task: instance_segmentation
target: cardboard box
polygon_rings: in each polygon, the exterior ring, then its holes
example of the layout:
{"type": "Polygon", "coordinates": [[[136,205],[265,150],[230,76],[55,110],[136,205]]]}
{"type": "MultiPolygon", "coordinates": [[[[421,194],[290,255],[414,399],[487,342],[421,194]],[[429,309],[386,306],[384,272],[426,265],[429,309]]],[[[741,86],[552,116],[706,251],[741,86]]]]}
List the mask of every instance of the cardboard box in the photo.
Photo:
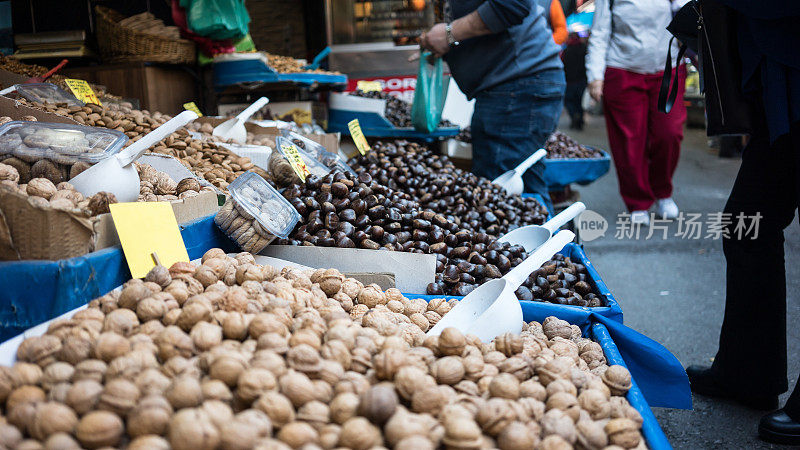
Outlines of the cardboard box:
{"type": "MultiPolygon", "coordinates": [[[[119,241],[111,214],[104,214],[90,218],[81,215],[50,209],[41,209],[31,206],[24,195],[3,190],[0,193],[0,260],[57,260],[80,256],[87,253],[118,245],[119,241]]],[[[219,206],[216,192],[205,191],[194,197],[170,202],[179,224],[189,222],[216,212],[219,206]]],[[[149,154],[141,156],[140,160],[167,174],[176,181],[189,177],[197,178],[175,159],[164,155],[149,154]]],[[[198,179],[202,185],[209,185],[207,181],[198,179]]]]}
{"type": "Polygon", "coordinates": [[[381,250],[352,249],[325,247],[268,245],[260,254],[293,262],[315,268],[335,268],[344,273],[390,274],[394,276],[396,287],[404,293],[415,294],[422,294],[426,293],[427,286],[435,280],[436,259],[434,255],[381,250]]]}
{"type": "MultiPolygon", "coordinates": [[[[297,101],[295,102],[272,102],[265,106],[260,111],[262,117],[271,117],[275,119],[288,122],[292,121],[300,125],[307,124],[311,124],[312,120],[322,127],[326,129],[328,120],[328,112],[326,103],[311,101],[297,101]]],[[[228,117],[233,117],[240,113],[250,105],[250,103],[232,103],[218,105],[218,112],[219,116],[228,117]]]]}

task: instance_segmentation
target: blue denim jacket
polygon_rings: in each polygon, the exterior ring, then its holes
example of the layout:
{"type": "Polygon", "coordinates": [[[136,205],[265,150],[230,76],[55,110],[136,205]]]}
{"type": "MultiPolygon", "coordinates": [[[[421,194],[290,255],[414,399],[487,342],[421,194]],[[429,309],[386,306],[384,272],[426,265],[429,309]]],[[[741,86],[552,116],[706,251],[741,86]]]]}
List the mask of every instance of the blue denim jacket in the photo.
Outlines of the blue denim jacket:
{"type": "Polygon", "coordinates": [[[532,75],[541,71],[563,68],[559,55],[560,49],[553,41],[543,9],[535,0],[450,0],[453,19],[462,17],[476,10],[483,21],[493,34],[478,37],[462,41],[460,45],[450,50],[445,57],[454,78],[462,91],[470,98],[475,97],[479,92],[508,81],[532,75]]]}

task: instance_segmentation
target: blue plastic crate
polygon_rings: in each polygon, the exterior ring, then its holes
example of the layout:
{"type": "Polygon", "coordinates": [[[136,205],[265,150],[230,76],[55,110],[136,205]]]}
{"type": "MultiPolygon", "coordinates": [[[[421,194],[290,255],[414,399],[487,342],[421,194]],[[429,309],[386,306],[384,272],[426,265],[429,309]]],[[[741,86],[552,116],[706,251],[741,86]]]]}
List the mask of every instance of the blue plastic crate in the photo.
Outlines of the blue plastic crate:
{"type": "Polygon", "coordinates": [[[302,85],[323,84],[347,84],[347,76],[343,75],[316,73],[295,73],[285,74],[276,72],[260,60],[254,59],[234,61],[221,61],[213,64],[214,71],[213,84],[217,90],[221,90],[228,86],[247,83],[268,83],[291,82],[302,85]]]}
{"type": "Polygon", "coordinates": [[[584,185],[591,183],[607,173],[609,171],[611,159],[607,152],[597,149],[604,154],[602,158],[582,159],[544,159],[545,170],[543,176],[545,181],[550,188],[557,188],[566,186],[572,183],[584,185]]]}
{"type": "Polygon", "coordinates": [[[354,119],[358,119],[363,134],[368,137],[377,137],[431,140],[441,138],[456,136],[460,131],[458,127],[442,127],[438,128],[431,133],[422,133],[417,131],[413,128],[399,128],[394,126],[384,117],[379,114],[372,112],[355,111],[331,109],[329,110],[328,127],[328,132],[339,132],[345,135],[351,135],[347,124],[354,119]]]}

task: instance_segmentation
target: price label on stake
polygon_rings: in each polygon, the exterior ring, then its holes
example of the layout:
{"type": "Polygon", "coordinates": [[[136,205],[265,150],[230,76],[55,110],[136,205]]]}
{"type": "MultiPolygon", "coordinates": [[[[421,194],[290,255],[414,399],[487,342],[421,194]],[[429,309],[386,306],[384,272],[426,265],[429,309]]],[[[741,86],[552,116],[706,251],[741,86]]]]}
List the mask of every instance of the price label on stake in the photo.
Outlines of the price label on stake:
{"type": "Polygon", "coordinates": [[[184,109],[195,113],[199,116],[197,117],[202,117],[203,115],[200,111],[198,107],[195,103],[196,102],[189,102],[184,104],[183,105],[184,109]]]}
{"type": "Polygon", "coordinates": [[[298,150],[294,144],[288,145],[284,144],[280,147],[286,156],[295,172],[302,181],[305,182],[306,178],[310,173],[298,150]]]}
{"type": "Polygon", "coordinates": [[[366,92],[370,92],[374,91],[379,92],[383,91],[383,85],[379,81],[375,81],[359,80],[357,83],[357,89],[366,92]]]}
{"type": "Polygon", "coordinates": [[[352,138],[358,150],[362,156],[366,154],[370,148],[362,131],[359,123],[358,119],[354,119],[348,123],[348,127],[352,138]]]}
{"type": "Polygon", "coordinates": [[[143,278],[154,266],[153,253],[157,254],[162,265],[168,268],[176,262],[183,261],[188,262],[189,258],[171,205],[166,202],[135,202],[110,204],[111,213],[131,274],[133,278],[143,278]]]}
{"type": "Polygon", "coordinates": [[[65,82],[77,99],[85,103],[93,103],[102,106],[102,104],[94,92],[85,80],[66,78],[65,82]]]}

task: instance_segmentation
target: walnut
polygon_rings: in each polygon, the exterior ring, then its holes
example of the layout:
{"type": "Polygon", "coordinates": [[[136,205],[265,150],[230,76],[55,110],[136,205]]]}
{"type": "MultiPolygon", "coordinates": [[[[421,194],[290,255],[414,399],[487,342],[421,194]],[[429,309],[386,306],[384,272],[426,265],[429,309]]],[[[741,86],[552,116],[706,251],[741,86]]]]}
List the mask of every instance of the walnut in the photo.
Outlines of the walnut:
{"type": "Polygon", "coordinates": [[[18,173],[19,178],[17,182],[21,185],[27,183],[31,180],[31,165],[24,161],[16,157],[12,157],[2,161],[3,164],[13,167],[18,173]]]}
{"type": "Polygon", "coordinates": [[[79,414],[82,415],[94,410],[101,393],[103,392],[103,387],[98,381],[91,379],[84,379],[75,382],[70,388],[67,394],[66,403],[69,406],[79,414]]]}
{"type": "Polygon", "coordinates": [[[213,426],[218,429],[227,422],[233,419],[233,409],[227,404],[217,400],[206,400],[198,409],[203,416],[209,419],[213,426]]]}
{"type": "Polygon", "coordinates": [[[372,365],[375,370],[376,377],[380,380],[393,380],[395,375],[406,362],[406,355],[405,351],[396,349],[388,349],[375,355],[372,361],[372,365]]]}
{"type": "Polygon", "coordinates": [[[264,393],[276,388],[277,382],[273,374],[269,370],[261,368],[250,368],[241,373],[238,379],[236,395],[239,400],[249,405],[264,393]]]}
{"type": "Polygon", "coordinates": [[[134,383],[122,378],[117,378],[107,382],[99,398],[97,405],[98,409],[110,411],[123,416],[135,406],[139,398],[140,392],[134,383]]]}
{"type": "MultiPolygon", "coordinates": [[[[570,450],[574,448],[572,445],[559,435],[555,434],[552,434],[545,437],[541,440],[540,446],[541,450],[570,450]]],[[[610,450],[617,450],[615,449],[607,449],[610,450]]]]}
{"type": "Polygon", "coordinates": [[[535,448],[539,441],[539,435],[534,432],[531,428],[520,422],[516,421],[506,426],[497,437],[497,445],[502,450],[522,450],[535,448]]]}
{"type": "Polygon", "coordinates": [[[434,386],[430,386],[419,390],[414,393],[411,400],[411,405],[412,411],[419,413],[428,413],[433,415],[437,415],[443,406],[449,402],[449,395],[440,386],[436,385],[434,386]]]}
{"type": "Polygon", "coordinates": [[[559,378],[569,380],[571,368],[574,367],[570,359],[558,357],[548,362],[537,370],[537,374],[539,377],[540,382],[546,385],[559,378]]]}
{"type": "Polygon", "coordinates": [[[318,432],[310,425],[304,422],[290,422],[281,428],[276,437],[293,448],[299,448],[310,444],[315,446],[319,439],[318,432]]]}
{"type": "Polygon", "coordinates": [[[515,420],[516,416],[515,412],[509,405],[508,400],[500,398],[493,398],[488,400],[483,408],[479,410],[475,417],[482,430],[491,436],[497,436],[507,425],[515,420]]]}
{"type": "Polygon", "coordinates": [[[209,375],[211,378],[220,380],[226,383],[230,388],[235,387],[239,377],[246,368],[246,362],[240,357],[235,356],[232,354],[225,354],[214,360],[209,369],[209,375]]]}
{"type": "Polygon", "coordinates": [[[319,431],[326,424],[330,423],[330,411],[328,405],[316,400],[307,403],[297,410],[297,419],[310,424],[319,431]]]}
{"type": "Polygon", "coordinates": [[[157,395],[152,395],[143,398],[127,416],[127,433],[132,438],[148,435],[161,435],[165,434],[173,409],[168,401],[163,396],[157,395]]]}
{"type": "Polygon", "coordinates": [[[168,269],[160,264],[153,267],[147,274],[144,278],[144,281],[154,282],[159,285],[163,288],[165,288],[170,284],[172,280],[168,269]]]}
{"type": "Polygon", "coordinates": [[[10,449],[16,447],[18,443],[22,441],[23,436],[19,429],[12,425],[7,423],[2,423],[4,424],[0,424],[0,444],[6,448],[10,449]]]}
{"type": "Polygon", "coordinates": [[[231,391],[225,383],[219,380],[205,379],[201,384],[203,398],[207,400],[217,400],[225,402],[229,402],[233,399],[233,395],[231,391]]]}
{"type": "Polygon", "coordinates": [[[494,343],[496,349],[504,354],[508,357],[511,357],[523,351],[523,343],[522,338],[518,335],[513,335],[510,333],[505,333],[495,338],[494,343]]]}
{"type": "Polygon", "coordinates": [[[543,436],[554,434],[558,435],[571,444],[575,444],[577,437],[577,433],[575,429],[574,421],[560,409],[552,409],[543,416],[540,422],[541,424],[543,436]]]}
{"type": "Polygon", "coordinates": [[[293,369],[311,375],[317,374],[322,367],[321,360],[318,350],[311,346],[306,344],[303,344],[290,348],[286,354],[287,364],[293,369]]]}
{"type": "Polygon", "coordinates": [[[352,278],[346,278],[342,283],[341,292],[342,292],[352,299],[357,299],[360,293],[364,289],[364,285],[359,281],[352,278]]]}
{"type": "Polygon", "coordinates": [[[184,178],[177,183],[176,190],[178,194],[183,193],[187,191],[200,191],[200,185],[197,179],[193,178],[184,178]]]}
{"type": "Polygon", "coordinates": [[[136,315],[133,311],[126,309],[117,309],[108,313],[105,318],[103,326],[103,332],[113,332],[123,336],[129,336],[134,333],[135,328],[139,325],[139,321],[136,315]]]}
{"type": "Polygon", "coordinates": [[[446,448],[473,449],[479,449],[482,445],[482,437],[481,428],[469,416],[464,417],[455,417],[445,421],[444,425],[445,431],[443,442],[446,448]]]}
{"type": "Polygon", "coordinates": [[[549,316],[542,323],[542,328],[545,335],[548,339],[552,339],[557,336],[566,339],[571,339],[573,331],[570,324],[566,321],[557,318],[553,316],[549,316]]]}
{"type": "Polygon", "coordinates": [[[447,356],[436,361],[431,368],[431,374],[436,380],[440,384],[454,385],[463,379],[465,371],[461,358],[456,356],[447,356]]]}
{"type": "Polygon", "coordinates": [[[625,367],[618,365],[610,365],[607,369],[601,376],[603,381],[609,388],[613,396],[614,395],[621,396],[625,395],[632,385],[632,382],[630,372],[625,367]]]}
{"type": "Polygon", "coordinates": [[[607,435],[609,443],[613,445],[617,445],[624,448],[633,448],[639,445],[641,438],[639,428],[635,422],[626,418],[615,418],[606,423],[604,428],[607,435]]]}
{"type": "Polygon", "coordinates": [[[418,367],[412,366],[404,366],[398,370],[394,378],[395,387],[402,398],[408,401],[412,398],[415,392],[422,389],[436,385],[435,380],[424,371],[418,367]]]}
{"type": "Polygon", "coordinates": [[[174,450],[212,450],[218,447],[220,443],[220,436],[217,428],[212,421],[211,417],[202,408],[187,408],[179,411],[171,417],[168,427],[168,439],[171,445],[174,450]]]}
{"type": "Polygon", "coordinates": [[[88,413],[82,417],[75,430],[75,435],[79,442],[86,448],[93,449],[104,447],[112,447],[118,444],[124,430],[123,422],[116,414],[106,411],[94,411],[88,413]]]}
{"type": "Polygon", "coordinates": [[[60,350],[62,345],[60,339],[51,335],[43,335],[25,339],[19,346],[17,350],[17,360],[38,364],[41,368],[56,360],[55,356],[60,350]]]}
{"type": "Polygon", "coordinates": [[[179,356],[190,357],[194,352],[193,342],[190,336],[184,332],[177,326],[171,325],[163,329],[155,339],[155,343],[158,348],[158,356],[162,361],[166,361],[175,356],[179,356]]]}
{"type": "Polygon", "coordinates": [[[81,173],[91,167],[91,164],[83,161],[80,161],[75,163],[70,167],[69,176],[70,179],[77,177],[81,173]]]}
{"type": "Polygon", "coordinates": [[[54,183],[48,179],[44,178],[32,178],[27,184],[26,191],[29,196],[34,196],[43,198],[49,200],[57,191],[54,183]]]}
{"type": "Polygon", "coordinates": [[[359,450],[366,450],[376,446],[381,446],[383,441],[380,429],[373,425],[366,419],[362,417],[354,417],[345,422],[342,426],[340,434],[339,446],[359,450]]]}
{"type": "MultiPolygon", "coordinates": [[[[285,396],[275,391],[266,391],[253,403],[253,407],[264,412],[268,416],[272,423],[277,428],[281,428],[287,424],[294,421],[295,417],[295,411],[290,400],[285,396]]],[[[333,412],[333,404],[331,404],[331,409],[333,412]]]]}
{"type": "Polygon", "coordinates": [[[413,435],[404,438],[397,442],[397,443],[393,448],[396,450],[434,450],[435,446],[433,442],[428,438],[424,436],[417,435],[413,435]]]}
{"type": "Polygon", "coordinates": [[[164,176],[159,176],[154,186],[154,193],[158,195],[175,195],[176,193],[177,183],[171,179],[168,175],[164,174],[164,176]]]}
{"type": "Polygon", "coordinates": [[[87,359],[75,365],[75,372],[73,376],[73,382],[77,383],[80,380],[88,379],[97,381],[98,383],[102,382],[104,376],[107,369],[106,363],[98,359],[87,359]]]}
{"type": "Polygon", "coordinates": [[[91,215],[94,216],[106,213],[110,213],[109,204],[119,203],[118,202],[114,194],[109,192],[102,191],[95,194],[89,198],[87,207],[91,215]]]}
{"type": "Polygon", "coordinates": [[[411,413],[400,407],[395,414],[389,419],[384,428],[384,436],[390,446],[395,446],[402,440],[407,437],[415,435],[426,436],[431,432],[431,429],[438,423],[430,416],[411,413]]]}
{"type": "Polygon", "coordinates": [[[378,305],[385,305],[387,301],[385,293],[380,288],[377,284],[370,284],[361,290],[357,297],[358,303],[365,305],[370,308],[374,308],[378,305]]]}
{"type": "Polygon", "coordinates": [[[33,422],[28,425],[31,436],[41,441],[47,439],[50,435],[61,432],[68,433],[72,433],[78,423],[78,419],[74,411],[67,406],[56,402],[47,402],[37,405],[35,414],[33,418],[33,422]]]}
{"type": "Polygon", "coordinates": [[[241,417],[242,414],[249,413],[253,413],[263,415],[262,411],[254,410],[248,410],[238,415],[232,420],[221,425],[220,430],[220,436],[221,448],[235,450],[239,449],[244,450],[253,448],[258,439],[269,435],[271,431],[271,425],[268,418],[265,417],[266,423],[261,426],[254,426],[253,422],[258,422],[258,419],[250,420],[241,417]]]}
{"type": "Polygon", "coordinates": [[[113,332],[106,332],[99,335],[95,344],[94,351],[94,356],[103,361],[108,362],[120,356],[127,354],[130,350],[130,342],[123,336],[113,332]]]}
{"type": "Polygon", "coordinates": [[[565,392],[558,392],[548,397],[546,404],[546,410],[558,409],[564,411],[573,421],[577,421],[581,410],[576,397],[572,394],[565,392]]]}
{"type": "Polygon", "coordinates": [[[128,446],[128,450],[170,450],[170,446],[168,441],[160,436],[147,435],[145,436],[141,436],[132,440],[128,446]]]}
{"type": "Polygon", "coordinates": [[[221,343],[223,336],[223,328],[217,325],[214,325],[208,322],[200,322],[195,324],[189,334],[192,339],[194,346],[200,351],[207,351],[221,343]]]}
{"type": "Polygon", "coordinates": [[[81,448],[77,441],[69,434],[64,432],[59,432],[51,435],[44,443],[44,448],[47,450],[78,450],[81,448]]]}
{"type": "Polygon", "coordinates": [[[193,376],[189,375],[183,375],[173,379],[171,384],[164,393],[165,397],[176,410],[198,406],[202,403],[203,399],[202,389],[199,380],[193,376]]]}
{"type": "Polygon", "coordinates": [[[55,385],[61,383],[69,383],[73,377],[75,369],[72,365],[64,362],[55,362],[50,364],[44,369],[41,380],[42,387],[46,390],[50,390],[55,385]]]}
{"type": "Polygon", "coordinates": [[[546,390],[548,396],[552,396],[559,392],[563,392],[568,393],[573,396],[577,396],[577,390],[574,384],[570,381],[563,379],[556,379],[547,385],[546,390]]]}
{"type": "Polygon", "coordinates": [[[135,383],[143,396],[154,394],[161,394],[168,388],[172,381],[158,369],[152,368],[147,368],[136,376],[135,383]]]}
{"type": "Polygon", "coordinates": [[[489,393],[491,397],[496,397],[505,398],[511,400],[516,400],[520,395],[520,384],[518,379],[514,376],[507,373],[502,373],[493,377],[489,385],[489,393]]]}
{"type": "Polygon", "coordinates": [[[19,182],[20,178],[19,173],[16,168],[7,164],[0,163],[0,180],[8,180],[14,182],[19,182]]]}
{"type": "Polygon", "coordinates": [[[361,395],[358,410],[359,415],[365,417],[377,425],[382,426],[394,413],[398,405],[399,401],[393,385],[389,383],[383,383],[373,386],[361,395]]]}

